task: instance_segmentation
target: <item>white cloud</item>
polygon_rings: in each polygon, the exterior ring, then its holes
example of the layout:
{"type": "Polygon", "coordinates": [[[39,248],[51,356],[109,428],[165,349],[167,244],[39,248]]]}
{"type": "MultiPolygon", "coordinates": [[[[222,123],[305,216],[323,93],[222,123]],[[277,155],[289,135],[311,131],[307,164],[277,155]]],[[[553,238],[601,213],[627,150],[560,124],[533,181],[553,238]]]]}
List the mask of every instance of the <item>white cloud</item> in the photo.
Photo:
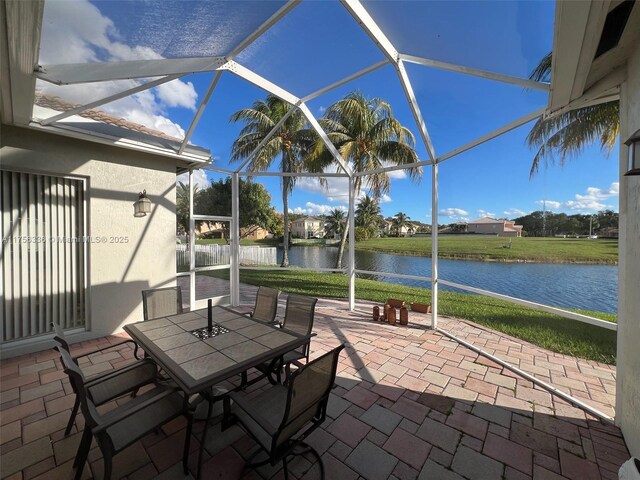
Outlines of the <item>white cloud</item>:
{"type": "Polygon", "coordinates": [[[380,200],[380,203],[388,203],[392,202],[392,200],[391,196],[387,194],[383,194],[380,200]]]}
{"type": "Polygon", "coordinates": [[[478,209],[480,210],[477,210],[477,215],[480,217],[488,217],[495,218],[496,214],[493,212],[487,211],[482,209],[478,209]]]}
{"type": "Polygon", "coordinates": [[[512,218],[519,217],[526,215],[526,212],[516,208],[511,208],[506,210],[502,213],[508,218],[512,218]]]}
{"type": "MultiPolygon", "coordinates": [[[[112,20],[102,14],[99,9],[86,0],[78,0],[73,2],[59,1],[46,2],[40,56],[41,64],[82,63],[104,61],[122,61],[146,59],[162,59],[162,56],[150,48],[138,45],[128,45],[124,43],[112,20]]],[[[97,108],[105,112],[146,126],[183,139],[185,133],[182,127],[170,119],[167,115],[166,109],[170,107],[179,107],[195,110],[198,95],[192,83],[175,80],[166,84],[102,106],[97,108]]],[[[116,81],[71,85],[61,87],[39,81],[36,88],[44,93],[58,96],[67,101],[83,104],[121,92],[141,84],[144,80],[121,80],[116,81]]]]}
{"type": "MultiPolygon", "coordinates": [[[[394,180],[395,179],[402,179],[407,178],[407,174],[405,170],[393,170],[393,171],[386,172],[390,179],[394,180]]],[[[383,167],[388,167],[393,166],[393,164],[388,162],[382,161],[384,162],[381,162],[383,167]]]]}
{"type": "Polygon", "coordinates": [[[535,201],[535,203],[541,206],[543,206],[548,210],[558,210],[562,207],[563,203],[558,201],[548,200],[537,200],[539,201],[535,201]]]}
{"type": "Polygon", "coordinates": [[[170,107],[182,107],[195,111],[196,107],[196,101],[198,96],[192,83],[179,80],[173,80],[173,81],[163,84],[157,87],[158,98],[165,104],[170,107]]]}
{"type": "MultiPolygon", "coordinates": [[[[199,191],[209,187],[210,183],[205,170],[199,169],[193,171],[194,184],[198,187],[199,191]]],[[[176,183],[181,182],[187,185],[189,180],[187,171],[186,173],[181,174],[176,177],[176,183]]]]}
{"type": "Polygon", "coordinates": [[[612,182],[608,189],[603,189],[596,187],[588,187],[585,194],[575,194],[574,199],[564,202],[545,200],[547,201],[539,200],[534,203],[541,205],[545,205],[548,210],[558,210],[562,208],[574,211],[583,212],[592,212],[602,210],[606,208],[616,208],[603,202],[606,200],[619,195],[619,182],[612,182]]]}
{"type": "Polygon", "coordinates": [[[307,215],[324,215],[329,214],[332,210],[337,209],[347,212],[347,207],[342,205],[335,206],[329,205],[322,205],[316,204],[312,202],[306,202],[305,205],[306,208],[298,207],[293,208],[295,209],[290,209],[291,213],[307,215]]]}
{"type": "Polygon", "coordinates": [[[606,204],[597,201],[593,199],[582,199],[574,201],[572,200],[566,202],[566,207],[571,210],[576,211],[597,211],[602,210],[606,208],[606,204]]]}
{"type": "Polygon", "coordinates": [[[575,194],[575,200],[566,201],[566,205],[570,210],[579,211],[594,211],[603,210],[609,206],[602,202],[610,197],[619,196],[619,182],[613,182],[608,189],[602,189],[595,187],[588,187],[586,195],[575,194]]]}
{"type": "Polygon", "coordinates": [[[332,177],[326,178],[327,182],[327,187],[321,185],[319,179],[316,177],[300,177],[296,183],[296,187],[306,192],[324,195],[331,202],[335,201],[346,202],[348,201],[348,179],[345,177],[332,177]]]}
{"type": "Polygon", "coordinates": [[[467,216],[468,212],[462,209],[458,208],[445,208],[447,209],[442,209],[439,211],[439,215],[442,216],[454,219],[457,219],[463,216],[467,216]]]}

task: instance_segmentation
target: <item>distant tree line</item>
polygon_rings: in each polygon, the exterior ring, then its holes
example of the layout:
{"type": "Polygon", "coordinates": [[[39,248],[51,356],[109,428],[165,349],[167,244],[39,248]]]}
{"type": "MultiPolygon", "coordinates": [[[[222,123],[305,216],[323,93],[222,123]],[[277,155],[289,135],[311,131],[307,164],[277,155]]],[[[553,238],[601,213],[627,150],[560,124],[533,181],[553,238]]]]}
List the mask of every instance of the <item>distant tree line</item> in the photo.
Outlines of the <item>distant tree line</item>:
{"type": "Polygon", "coordinates": [[[603,210],[596,214],[590,215],[581,214],[569,215],[565,213],[556,213],[550,212],[536,211],[524,216],[515,219],[515,223],[523,226],[524,234],[530,236],[581,235],[588,235],[591,233],[595,235],[610,234],[610,229],[614,228],[618,229],[618,213],[611,210],[603,210]]]}

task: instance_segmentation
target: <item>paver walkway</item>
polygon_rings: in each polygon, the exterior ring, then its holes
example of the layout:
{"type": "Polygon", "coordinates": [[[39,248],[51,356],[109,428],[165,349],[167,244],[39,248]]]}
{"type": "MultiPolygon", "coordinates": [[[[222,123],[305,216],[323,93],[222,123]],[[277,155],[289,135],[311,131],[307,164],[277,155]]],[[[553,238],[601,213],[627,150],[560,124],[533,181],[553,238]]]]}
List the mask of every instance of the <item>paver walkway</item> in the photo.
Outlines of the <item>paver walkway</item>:
{"type": "MultiPolygon", "coordinates": [[[[318,305],[312,351],[312,358],[341,343],[347,344],[340,361],[337,382],[329,403],[329,419],[309,440],[323,456],[327,479],[445,479],[616,479],[618,468],[629,456],[619,429],[594,418],[461,345],[436,332],[422,328],[393,327],[369,321],[363,314],[346,312],[342,301],[322,299],[318,305]]],[[[72,434],[64,439],[63,432],[74,399],[55,352],[47,351],[1,362],[0,469],[2,479],[69,478],[82,424],[81,415],[72,434]]],[[[114,457],[114,478],[185,478],[181,473],[180,458],[185,429],[185,420],[178,419],[114,457]]],[[[204,478],[283,478],[278,467],[242,472],[244,461],[255,450],[255,443],[237,427],[222,433],[217,425],[211,428],[205,451],[204,478]]],[[[553,380],[557,368],[540,364],[543,354],[525,344],[521,345],[459,321],[447,318],[441,325],[470,341],[486,341],[485,345],[520,361],[520,367],[529,365],[548,369],[553,380]]],[[[89,375],[132,361],[132,352],[127,346],[84,360],[82,366],[89,375]]],[[[291,462],[292,478],[319,479],[319,470],[312,457],[299,457],[291,462]]],[[[566,378],[576,364],[585,378],[578,379],[588,385],[597,385],[578,361],[560,363],[551,352],[544,353],[551,365],[562,365],[566,378]]],[[[101,477],[100,450],[92,448],[84,478],[101,477]]],[[[74,353],[110,343],[112,336],[74,346],[74,353]]],[[[591,364],[597,379],[612,380],[598,375],[603,367],[591,364]]],[[[243,298],[249,302],[251,294],[244,292],[243,298]]],[[[191,455],[192,467],[197,455],[191,455]]],[[[192,446],[199,447],[195,437],[192,446]]],[[[199,434],[201,423],[194,430],[199,434]]]]}

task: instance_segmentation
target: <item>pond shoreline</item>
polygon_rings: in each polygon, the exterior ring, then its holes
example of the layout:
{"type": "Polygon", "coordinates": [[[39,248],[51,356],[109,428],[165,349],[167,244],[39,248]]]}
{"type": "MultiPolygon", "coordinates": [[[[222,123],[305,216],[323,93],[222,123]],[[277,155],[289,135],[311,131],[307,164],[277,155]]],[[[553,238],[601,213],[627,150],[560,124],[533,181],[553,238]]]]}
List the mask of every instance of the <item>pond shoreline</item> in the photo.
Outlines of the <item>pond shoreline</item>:
{"type": "MultiPolygon", "coordinates": [[[[485,262],[508,263],[533,263],[566,264],[589,265],[618,265],[618,261],[592,260],[561,260],[550,258],[540,259],[518,258],[501,258],[489,256],[472,254],[465,255],[463,254],[446,254],[438,253],[438,259],[457,260],[471,260],[485,262]]],[[[356,250],[361,251],[391,254],[424,258],[432,258],[432,254],[428,253],[399,251],[389,249],[369,248],[356,247],[356,250]]]]}

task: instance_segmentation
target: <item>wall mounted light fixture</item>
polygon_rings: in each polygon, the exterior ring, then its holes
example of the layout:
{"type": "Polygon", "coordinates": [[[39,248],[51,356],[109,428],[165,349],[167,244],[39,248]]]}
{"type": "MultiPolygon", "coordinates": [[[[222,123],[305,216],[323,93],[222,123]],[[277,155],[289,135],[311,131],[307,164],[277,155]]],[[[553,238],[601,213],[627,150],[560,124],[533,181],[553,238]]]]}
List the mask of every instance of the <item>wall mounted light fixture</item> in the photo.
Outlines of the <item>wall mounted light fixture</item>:
{"type": "Polygon", "coordinates": [[[625,176],[640,175],[640,130],[637,130],[625,143],[628,147],[628,167],[625,176]]]}
{"type": "Polygon", "coordinates": [[[134,208],[134,217],[143,217],[147,215],[147,214],[151,212],[151,203],[150,199],[146,196],[146,190],[143,190],[143,192],[140,192],[138,200],[133,204],[134,208]]]}

